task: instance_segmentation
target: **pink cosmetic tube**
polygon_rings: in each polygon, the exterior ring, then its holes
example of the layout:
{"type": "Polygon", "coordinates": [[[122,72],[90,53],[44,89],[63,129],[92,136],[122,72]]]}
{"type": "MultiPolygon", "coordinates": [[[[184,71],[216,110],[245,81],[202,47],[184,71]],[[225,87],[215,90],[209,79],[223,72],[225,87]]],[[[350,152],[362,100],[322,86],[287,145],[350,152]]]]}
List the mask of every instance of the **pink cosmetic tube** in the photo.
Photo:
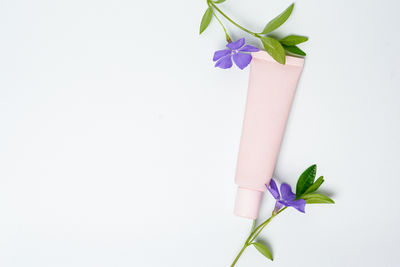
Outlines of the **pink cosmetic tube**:
{"type": "Polygon", "coordinates": [[[269,184],[272,177],[284,131],[297,84],[303,67],[304,59],[287,56],[285,65],[279,64],[270,56],[264,51],[252,53],[253,58],[250,65],[250,74],[247,100],[239,151],[235,181],[238,186],[237,194],[235,204],[234,213],[239,216],[255,220],[258,216],[260,204],[263,193],[266,189],[265,184],[269,184]]]}

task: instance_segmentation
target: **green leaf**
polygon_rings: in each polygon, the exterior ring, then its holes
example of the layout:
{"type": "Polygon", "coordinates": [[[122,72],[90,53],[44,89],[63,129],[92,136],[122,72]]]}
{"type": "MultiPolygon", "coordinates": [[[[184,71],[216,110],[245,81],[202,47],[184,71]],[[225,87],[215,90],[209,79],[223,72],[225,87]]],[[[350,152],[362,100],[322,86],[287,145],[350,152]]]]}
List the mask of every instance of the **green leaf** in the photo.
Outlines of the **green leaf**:
{"type": "Polygon", "coordinates": [[[313,193],[309,194],[306,194],[302,196],[302,200],[303,198],[305,200],[307,204],[333,204],[335,203],[332,199],[325,195],[317,193],[313,193]]]}
{"type": "Polygon", "coordinates": [[[285,64],[285,58],[286,60],[284,48],[282,46],[278,41],[272,38],[267,36],[264,36],[260,38],[266,52],[278,62],[281,64],[285,64]]]}
{"type": "Polygon", "coordinates": [[[312,193],[318,190],[318,189],[322,184],[324,181],[323,176],[320,177],[306,190],[304,194],[307,194],[312,193]]]}
{"type": "Polygon", "coordinates": [[[308,168],[302,173],[297,182],[296,189],[296,198],[298,198],[313,184],[315,179],[317,166],[314,164],[308,168]]]}
{"type": "Polygon", "coordinates": [[[280,42],[282,45],[291,46],[299,44],[307,41],[308,39],[308,37],[295,35],[289,35],[280,40],[280,42]]]}
{"type": "Polygon", "coordinates": [[[290,53],[291,54],[302,56],[306,56],[306,53],[296,46],[289,46],[283,45],[284,50],[290,53]]]}
{"type": "Polygon", "coordinates": [[[218,0],[216,1],[212,1],[217,4],[225,2],[227,0],[218,0]]]}
{"type": "Polygon", "coordinates": [[[201,21],[200,28],[200,34],[207,28],[211,21],[212,17],[212,11],[211,7],[208,7],[203,16],[201,21]]]}
{"type": "Polygon", "coordinates": [[[293,3],[284,11],[276,17],[269,22],[268,23],[265,27],[261,34],[265,34],[269,33],[273,31],[282,25],[290,16],[292,12],[294,5],[294,3],[293,3]]]}
{"type": "Polygon", "coordinates": [[[256,242],[255,242],[253,243],[252,243],[257,250],[266,257],[272,261],[273,261],[273,257],[271,253],[266,246],[260,243],[256,242]]]}

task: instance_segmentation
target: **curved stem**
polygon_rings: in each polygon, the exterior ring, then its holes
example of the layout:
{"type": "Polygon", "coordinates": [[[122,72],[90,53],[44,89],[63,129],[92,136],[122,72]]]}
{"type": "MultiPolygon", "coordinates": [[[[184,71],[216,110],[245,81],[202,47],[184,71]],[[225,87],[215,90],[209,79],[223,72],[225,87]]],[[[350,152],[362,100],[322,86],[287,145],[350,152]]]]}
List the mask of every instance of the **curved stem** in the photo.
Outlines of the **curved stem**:
{"type": "Polygon", "coordinates": [[[284,208],[278,211],[277,213],[273,214],[261,224],[253,231],[252,235],[250,235],[248,239],[250,239],[249,242],[250,243],[252,243],[257,237],[265,227],[266,226],[270,223],[273,218],[286,209],[288,208],[286,207],[284,207],[284,208]]]}
{"type": "Polygon", "coordinates": [[[232,40],[227,31],[226,30],[225,26],[224,25],[221,21],[217,16],[214,11],[214,10],[210,4],[210,2],[211,1],[207,0],[207,5],[209,6],[214,17],[218,22],[221,26],[225,33],[225,37],[227,42],[229,43],[233,41],[232,40]]]}
{"type": "Polygon", "coordinates": [[[230,18],[215,5],[216,4],[209,0],[207,0],[208,4],[212,6],[216,10],[224,17],[234,25],[244,31],[256,37],[260,37],[260,35],[249,30],[240,25],[234,21],[230,18]]]}
{"type": "Polygon", "coordinates": [[[207,0],[207,3],[210,8],[213,15],[219,23],[223,29],[224,31],[227,42],[232,42],[231,38],[230,37],[227,32],[226,28],[225,27],[221,21],[216,15],[211,5],[209,0],[207,0]]]}
{"type": "Polygon", "coordinates": [[[250,239],[249,243],[252,243],[258,236],[265,227],[265,226],[269,224],[272,219],[287,208],[288,207],[284,207],[276,213],[274,214],[257,227],[253,232],[251,237],[248,238],[250,239]]]}
{"type": "MultiPolygon", "coordinates": [[[[265,227],[267,225],[271,222],[271,220],[287,208],[288,207],[284,207],[276,213],[273,214],[267,219],[252,231],[246,240],[242,248],[236,257],[231,265],[231,267],[235,266],[235,265],[242,254],[247,247],[251,245],[265,227]]],[[[254,227],[254,225],[253,224],[252,230],[254,227]]],[[[254,223],[255,221],[252,223],[255,224],[254,223]]]]}

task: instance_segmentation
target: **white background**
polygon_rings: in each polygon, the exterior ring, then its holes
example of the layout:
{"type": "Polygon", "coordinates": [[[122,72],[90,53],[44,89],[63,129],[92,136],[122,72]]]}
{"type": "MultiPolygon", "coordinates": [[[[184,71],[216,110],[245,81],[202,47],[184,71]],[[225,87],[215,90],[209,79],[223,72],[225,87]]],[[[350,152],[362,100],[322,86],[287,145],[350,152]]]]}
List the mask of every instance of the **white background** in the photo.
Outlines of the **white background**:
{"type": "MultiPolygon", "coordinates": [[[[203,36],[198,35],[199,23],[206,6],[205,1],[77,1],[1,1],[0,8],[0,266],[12,267],[81,266],[229,266],[250,229],[250,221],[232,215],[236,187],[233,182],[248,81],[248,71],[215,69],[211,60],[213,52],[225,46],[223,33],[214,20],[203,36]]],[[[301,46],[308,54],[291,113],[275,173],[276,179],[294,184],[299,174],[311,164],[318,163],[318,174],[325,176],[324,190],[336,200],[336,205],[308,206],[305,216],[292,209],[279,216],[262,236],[270,245],[276,260],[271,263],[251,247],[245,252],[237,266],[398,266],[398,249],[400,238],[398,205],[400,130],[399,124],[400,106],[399,2],[394,0],[311,1],[298,1],[292,17],[278,32],[278,36],[293,33],[309,35],[309,42],[301,46]]],[[[220,7],[240,23],[256,31],[261,30],[265,23],[287,7],[291,1],[229,0],[220,7]]],[[[267,217],[273,206],[273,200],[266,193],[260,217],[267,217]]],[[[228,25],[234,39],[244,36],[254,45],[261,44],[228,25]]]]}

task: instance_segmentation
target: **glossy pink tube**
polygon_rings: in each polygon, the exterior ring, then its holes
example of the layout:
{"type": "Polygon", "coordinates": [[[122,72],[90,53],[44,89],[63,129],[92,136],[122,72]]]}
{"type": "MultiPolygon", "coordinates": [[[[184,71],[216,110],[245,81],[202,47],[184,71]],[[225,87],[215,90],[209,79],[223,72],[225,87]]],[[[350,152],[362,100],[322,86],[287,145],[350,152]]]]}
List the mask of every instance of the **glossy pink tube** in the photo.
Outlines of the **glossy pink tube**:
{"type": "Polygon", "coordinates": [[[304,59],[287,56],[285,66],[276,62],[264,51],[260,51],[252,54],[253,58],[250,67],[250,74],[247,100],[239,151],[235,181],[238,186],[234,213],[239,216],[252,219],[258,218],[259,208],[263,193],[266,189],[265,184],[269,184],[269,182],[272,177],[284,131],[297,84],[303,67],[304,59]]]}

